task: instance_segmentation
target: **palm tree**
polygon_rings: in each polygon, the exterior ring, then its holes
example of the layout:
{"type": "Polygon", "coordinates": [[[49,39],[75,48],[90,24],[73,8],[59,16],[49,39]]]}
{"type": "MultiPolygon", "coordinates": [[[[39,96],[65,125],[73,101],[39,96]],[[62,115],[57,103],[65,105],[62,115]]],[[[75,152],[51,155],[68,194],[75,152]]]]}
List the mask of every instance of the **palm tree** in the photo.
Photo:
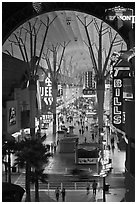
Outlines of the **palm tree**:
{"type": "Polygon", "coordinates": [[[14,138],[10,136],[11,137],[9,137],[6,139],[5,140],[3,143],[2,150],[3,162],[5,166],[5,170],[6,182],[7,180],[7,175],[8,177],[8,183],[11,183],[11,154],[14,154],[16,152],[17,148],[17,144],[14,138]],[[8,161],[5,161],[4,158],[5,157],[8,156],[8,161]]]}
{"type": "Polygon", "coordinates": [[[41,180],[42,182],[46,182],[46,178],[47,178],[46,174],[43,173],[44,169],[44,165],[48,162],[49,155],[50,156],[48,152],[47,154],[47,149],[42,143],[40,139],[25,139],[25,140],[20,142],[19,146],[18,151],[16,154],[17,158],[16,157],[15,165],[17,164],[22,167],[25,167],[26,169],[25,187],[26,189],[26,201],[31,201],[30,190],[30,181],[34,182],[35,184],[35,201],[39,201],[39,182],[37,181],[41,180]],[[34,170],[32,173],[31,169],[35,169],[34,170]]]}
{"type": "Polygon", "coordinates": [[[103,123],[104,103],[105,83],[105,82],[108,77],[109,77],[110,73],[109,64],[111,55],[113,50],[112,50],[114,46],[124,45],[122,43],[123,40],[122,39],[118,39],[118,33],[114,33],[111,28],[102,21],[100,22],[100,26],[99,24],[95,18],[92,18],[89,23],[89,20],[87,23],[87,16],[84,17],[84,20],[82,20],[78,15],[77,17],[79,21],[80,21],[83,26],[85,30],[85,33],[87,38],[87,42],[85,42],[89,50],[90,57],[92,62],[93,68],[95,72],[96,90],[97,94],[98,110],[98,115],[99,135],[99,140],[101,143],[100,138],[100,133],[102,132],[103,128],[103,123]],[[98,47],[97,45],[97,42],[92,42],[91,37],[92,34],[89,33],[89,27],[92,23],[94,24],[96,32],[97,32],[98,40],[97,38],[98,43],[98,47]],[[106,33],[109,37],[109,42],[107,42],[108,46],[108,48],[107,50],[103,48],[103,37],[106,33]],[[97,54],[95,56],[95,49],[97,54]],[[103,51],[105,56],[104,58],[103,56],[103,51]],[[93,50],[93,46],[95,47],[93,50]]]}

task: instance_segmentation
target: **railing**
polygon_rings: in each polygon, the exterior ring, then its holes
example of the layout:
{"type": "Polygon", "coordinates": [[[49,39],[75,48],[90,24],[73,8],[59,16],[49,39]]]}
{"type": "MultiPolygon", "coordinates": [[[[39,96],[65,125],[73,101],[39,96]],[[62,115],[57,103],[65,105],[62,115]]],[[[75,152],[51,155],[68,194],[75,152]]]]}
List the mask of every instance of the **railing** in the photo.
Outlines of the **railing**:
{"type": "Polygon", "coordinates": [[[42,183],[39,185],[40,189],[51,190],[53,190],[57,188],[58,186],[61,190],[63,187],[67,190],[86,190],[87,184],[87,182],[62,182],[64,183],[56,182],[51,182],[46,184],[42,183]]]}

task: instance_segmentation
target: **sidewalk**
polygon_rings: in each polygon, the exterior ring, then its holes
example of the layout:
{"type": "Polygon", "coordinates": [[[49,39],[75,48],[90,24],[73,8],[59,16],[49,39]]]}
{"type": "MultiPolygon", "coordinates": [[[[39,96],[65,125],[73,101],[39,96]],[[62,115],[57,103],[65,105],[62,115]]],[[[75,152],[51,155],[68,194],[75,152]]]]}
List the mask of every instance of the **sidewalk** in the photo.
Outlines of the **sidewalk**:
{"type": "MultiPolygon", "coordinates": [[[[86,191],[87,190],[66,190],[66,202],[103,202],[103,193],[102,188],[99,192],[97,189],[97,193],[95,198],[94,195],[93,197],[92,190],[90,192],[87,196],[86,191]]],[[[120,189],[110,189],[108,193],[106,193],[106,202],[120,202],[123,198],[126,190],[118,188],[120,189]]],[[[46,191],[42,190],[38,192],[40,192],[40,202],[56,202],[55,194],[55,190],[49,190],[51,191],[44,190],[46,191]]],[[[34,191],[32,191],[31,194],[31,202],[34,202],[34,191]]],[[[22,200],[23,203],[25,200],[25,193],[22,200]]],[[[62,202],[61,196],[60,194],[59,202],[62,202]]]]}

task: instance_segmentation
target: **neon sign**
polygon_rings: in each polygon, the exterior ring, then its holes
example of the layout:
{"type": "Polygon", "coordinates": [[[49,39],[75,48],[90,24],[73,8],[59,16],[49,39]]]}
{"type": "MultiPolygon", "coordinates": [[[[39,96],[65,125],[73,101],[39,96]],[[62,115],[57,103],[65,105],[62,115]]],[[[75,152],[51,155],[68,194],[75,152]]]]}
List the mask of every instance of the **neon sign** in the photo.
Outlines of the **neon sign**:
{"type": "Polygon", "coordinates": [[[121,79],[116,78],[114,79],[113,94],[113,123],[116,125],[118,125],[122,123],[122,108],[123,92],[123,80],[121,79]]]}
{"type": "Polygon", "coordinates": [[[132,26],[132,28],[134,23],[135,25],[135,16],[133,14],[133,9],[128,8],[124,8],[119,6],[118,7],[110,8],[105,10],[106,15],[105,19],[109,21],[113,21],[111,22],[116,21],[117,23],[117,25],[118,29],[119,29],[125,25],[125,24],[129,26],[128,27],[132,26]]]}
{"type": "Polygon", "coordinates": [[[52,82],[49,77],[47,77],[44,82],[45,83],[41,83],[41,85],[40,90],[42,99],[43,99],[47,106],[51,106],[52,102],[53,102],[52,91],[52,82]]]}

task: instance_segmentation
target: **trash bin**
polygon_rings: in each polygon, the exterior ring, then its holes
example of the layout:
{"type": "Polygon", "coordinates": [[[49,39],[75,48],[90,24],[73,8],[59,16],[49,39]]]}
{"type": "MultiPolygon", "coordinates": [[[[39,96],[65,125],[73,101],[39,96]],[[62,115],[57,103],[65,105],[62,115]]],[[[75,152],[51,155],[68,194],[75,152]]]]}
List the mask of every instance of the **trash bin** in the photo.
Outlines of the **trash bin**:
{"type": "Polygon", "coordinates": [[[15,173],[16,171],[16,167],[12,167],[12,172],[15,173]]]}
{"type": "Polygon", "coordinates": [[[109,187],[110,185],[106,183],[105,186],[105,191],[109,191],[109,187]]]}

